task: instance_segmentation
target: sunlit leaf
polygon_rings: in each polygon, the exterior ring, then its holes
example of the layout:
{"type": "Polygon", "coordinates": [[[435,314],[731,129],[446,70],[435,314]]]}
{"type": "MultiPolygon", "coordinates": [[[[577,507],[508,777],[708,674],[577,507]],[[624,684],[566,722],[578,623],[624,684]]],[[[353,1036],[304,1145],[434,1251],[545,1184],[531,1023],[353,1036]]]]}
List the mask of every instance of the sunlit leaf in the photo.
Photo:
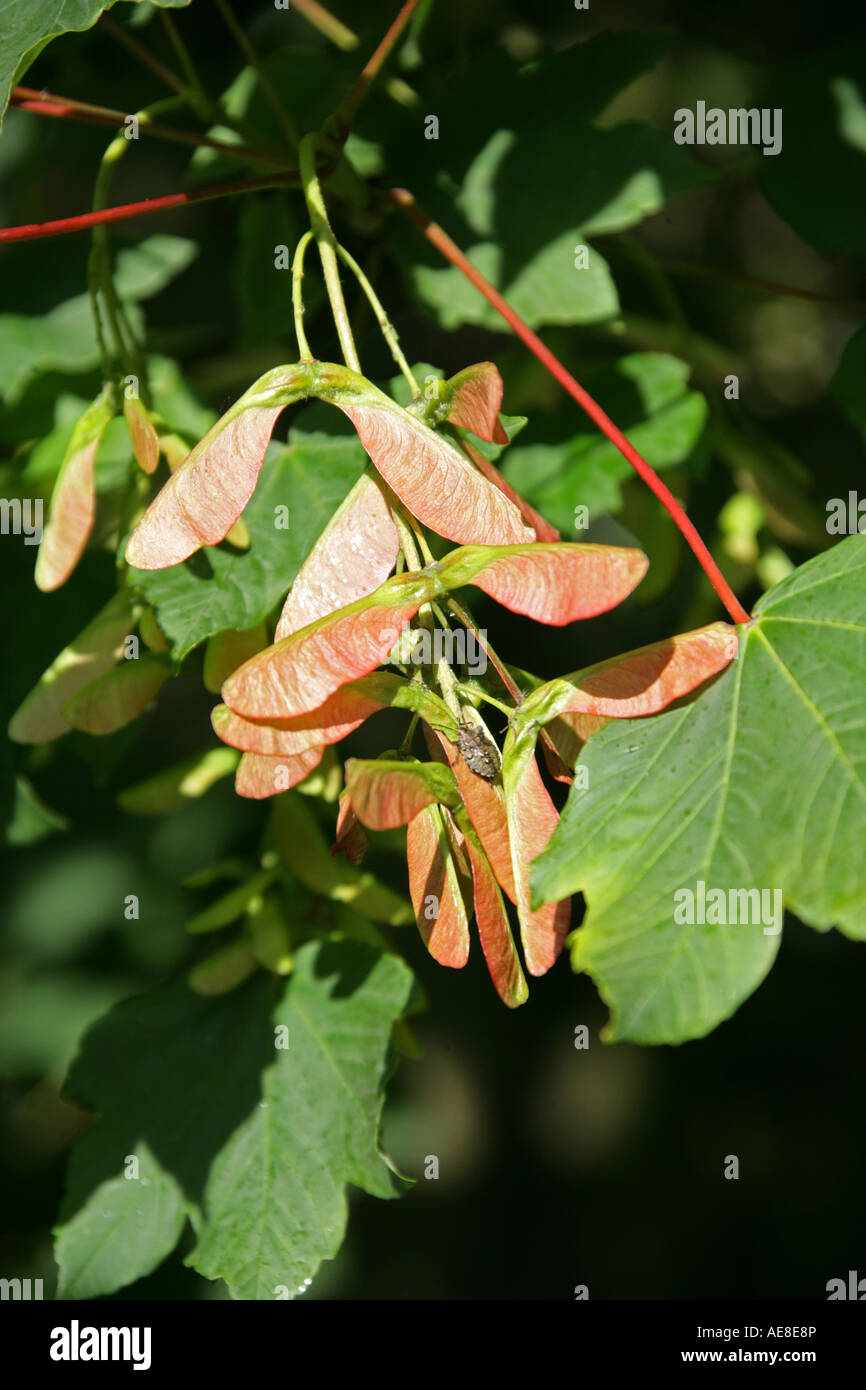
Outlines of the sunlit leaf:
{"type": "Polygon", "coordinates": [[[741,629],[738,658],[696,697],[649,719],[614,720],[589,740],[579,763],[587,777],[576,779],[559,827],[533,874],[534,892],[552,898],[582,890],[588,914],[574,936],[573,965],[591,973],[612,1013],[608,1036],[644,1042],[678,1042],[707,1033],[735,1010],[768,973],[779,946],[783,904],[822,932],[833,926],[853,939],[866,938],[866,877],[862,849],[866,833],[866,725],[863,696],[866,673],[866,625],[863,620],[866,537],[852,536],[793,572],[758,601],[751,623],[741,629]],[[701,923],[677,912],[678,893],[695,898],[698,883],[725,896],[725,910],[701,923]]]}
{"type": "Polygon", "coordinates": [[[205,794],[216,782],[235,772],[239,759],[236,751],[228,748],[213,748],[204,753],[194,755],[184,761],[122,791],[116,798],[118,806],[131,814],[144,815],[163,815],[170,814],[205,794]]]}

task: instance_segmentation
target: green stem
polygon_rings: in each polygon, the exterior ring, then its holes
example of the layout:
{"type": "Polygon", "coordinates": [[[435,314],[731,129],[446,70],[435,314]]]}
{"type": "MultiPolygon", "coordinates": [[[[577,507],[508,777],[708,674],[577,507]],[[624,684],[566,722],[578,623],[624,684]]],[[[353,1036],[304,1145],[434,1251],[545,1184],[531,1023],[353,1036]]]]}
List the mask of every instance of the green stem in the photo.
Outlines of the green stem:
{"type": "Polygon", "coordinates": [[[373,311],[375,317],[396,364],[411,388],[414,395],[418,394],[420,387],[400,347],[398,336],[368,278],[355,259],[341,244],[336,243],[337,255],[342,259],[352,272],[360,285],[373,311]]]}
{"type": "Polygon", "coordinates": [[[312,230],[308,230],[299,240],[293,259],[292,272],[292,293],[294,325],[301,361],[313,361],[313,356],[303,326],[304,307],[302,297],[303,274],[304,258],[307,247],[314,236],[312,230]]]}
{"type": "MultiPolygon", "coordinates": [[[[401,549],[405,558],[408,571],[422,569],[421,559],[413,537],[414,529],[400,506],[392,504],[391,509],[392,515],[399,537],[401,549]]],[[[423,606],[429,609],[429,605],[423,606]]]]}
{"type": "Polygon", "coordinates": [[[416,711],[413,715],[400,746],[400,751],[406,753],[410,752],[413,739],[420,717],[419,713],[416,711]]]}
{"type": "Polygon", "coordinates": [[[513,680],[504,664],[489,644],[467,609],[450,594],[446,602],[448,608],[461,624],[474,634],[477,641],[496,671],[509,694],[518,706],[523,701],[523,694],[513,680]]]}
{"type": "Polygon", "coordinates": [[[160,12],[162,22],[183,71],[187,83],[196,105],[203,115],[207,115],[210,107],[209,99],[190,55],[171,16],[163,8],[160,12]]]}
{"type": "Polygon", "coordinates": [[[360,372],[360,363],[352,334],[339,274],[336,239],[331,228],[315,166],[317,133],[313,132],[302,138],[299,148],[300,174],[305,197],[321,260],[328,295],[345,363],[350,369],[360,372]]]}
{"type": "MultiPolygon", "coordinates": [[[[266,138],[245,120],[236,120],[224,110],[221,103],[210,98],[207,93],[173,19],[165,10],[161,8],[160,13],[163,24],[183,70],[188,87],[180,86],[180,90],[202,119],[226,126],[236,131],[246,140],[274,147],[274,143],[266,138]]],[[[275,152],[282,157],[283,151],[276,147],[275,152]]]]}
{"type": "MultiPolygon", "coordinates": [[[[112,375],[110,357],[101,323],[99,304],[100,293],[113,342],[114,354],[127,372],[137,377],[142,397],[147,404],[146,362],[135,338],[115,286],[112,271],[107,226],[102,224],[94,226],[88,266],[88,285],[103,370],[112,375]]],[[[103,211],[107,205],[110,184],[117,164],[132,143],[125,130],[111,141],[101,160],[94,188],[93,211],[103,211]]],[[[141,124],[147,124],[153,113],[176,107],[180,98],[170,97],[157,102],[137,113],[135,119],[141,124]]]]}
{"type": "Polygon", "coordinates": [[[476,687],[467,687],[461,684],[458,684],[459,691],[467,696],[474,696],[481,699],[500,710],[510,719],[514,712],[513,708],[506,705],[480,688],[476,687]]]}

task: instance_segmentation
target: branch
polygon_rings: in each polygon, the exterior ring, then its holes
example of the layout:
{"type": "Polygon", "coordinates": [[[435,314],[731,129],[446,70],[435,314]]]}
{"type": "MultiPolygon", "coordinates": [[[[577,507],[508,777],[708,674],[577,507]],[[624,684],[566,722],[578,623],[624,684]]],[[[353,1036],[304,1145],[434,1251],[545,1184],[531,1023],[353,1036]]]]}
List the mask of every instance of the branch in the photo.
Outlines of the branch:
{"type": "Polygon", "coordinates": [[[734,623],[750,622],[749,616],[737,599],[696,529],[672,493],[609,417],[490,283],[481,274],[444,230],[430,219],[407,190],[395,188],[388,191],[392,201],[410,216],[427,238],[447,260],[462,272],[506,321],[515,333],[628,461],[661,502],[685,538],[734,623]]]}
{"type": "Polygon", "coordinates": [[[328,126],[329,132],[332,128],[338,141],[344,141],[351,127],[354,117],[381,69],[406,26],[420,0],[405,0],[405,3],[348,93],[338,106],[328,126]]]}
{"type": "Polygon", "coordinates": [[[0,229],[0,243],[13,242],[60,235],[88,229],[101,224],[128,219],[176,207],[238,193],[297,183],[297,173],[291,172],[209,186],[192,192],[167,195],[50,222],[0,229]]]}
{"type": "MultiPolygon", "coordinates": [[[[76,119],[114,128],[122,126],[129,117],[126,113],[50,93],[19,86],[11,94],[10,103],[19,109],[48,117],[76,119]]],[[[197,147],[203,145],[251,162],[261,162],[274,166],[287,167],[287,161],[240,144],[223,141],[182,129],[154,122],[140,127],[145,133],[160,138],[197,147]]]]}

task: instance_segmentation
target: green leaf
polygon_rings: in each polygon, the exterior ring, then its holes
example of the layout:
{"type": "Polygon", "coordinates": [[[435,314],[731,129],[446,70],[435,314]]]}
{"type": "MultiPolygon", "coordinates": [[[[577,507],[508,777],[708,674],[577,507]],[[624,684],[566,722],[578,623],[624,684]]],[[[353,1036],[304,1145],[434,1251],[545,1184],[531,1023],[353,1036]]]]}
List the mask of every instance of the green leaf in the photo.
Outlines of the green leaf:
{"type": "MultiPolygon", "coordinates": [[[[11,0],[3,9],[3,29],[0,41],[0,122],[7,106],[11,89],[20,82],[30,65],[52,39],[69,32],[79,32],[89,29],[105,11],[111,8],[116,0],[51,0],[47,3],[32,4],[32,0],[11,0]]],[[[179,8],[189,4],[191,0],[153,0],[162,8],[179,8]]]]}
{"type": "Polygon", "coordinates": [[[322,529],[364,469],[367,459],[356,438],[291,432],[289,446],[273,447],[262,469],[256,491],[242,515],[251,535],[250,549],[240,555],[226,546],[208,547],[185,563],[163,570],[130,570],[130,580],[156,609],[158,623],[169,642],[172,655],[178,661],[200,642],[226,628],[247,629],[262,621],[285,594],[322,529]],[[288,527],[279,525],[288,516],[288,527]]]}
{"type": "Polygon", "coordinates": [[[822,931],[834,925],[853,938],[866,938],[866,871],[862,851],[866,830],[866,719],[862,697],[866,672],[866,624],[863,617],[866,540],[856,535],[798,569],[759,601],[752,624],[742,630],[739,658],[695,700],[656,717],[610,723],[587,742],[562,821],[535,867],[533,891],[548,901],[582,890],[588,903],[585,922],[573,935],[573,965],[591,974],[612,1013],[609,1037],[644,1042],[676,1042],[704,1035],[725,1018],[755,989],[772,965],[780,940],[772,916],[775,889],[796,915],[822,931]],[[686,889],[698,894],[697,881],[721,891],[767,889],[766,915],[755,925],[690,925],[675,921],[676,893],[686,889]]]}
{"type": "Polygon", "coordinates": [[[236,1298],[267,1300],[298,1291],[339,1248],[347,1222],[346,1182],[387,1199],[403,1188],[377,1147],[383,1088],[392,1065],[391,1026],[414,1002],[414,980],[403,962],[362,942],[333,939],[308,943],[296,953],[291,980],[279,987],[261,973],[229,994],[199,997],[182,983],[118,1006],[91,1030],[74,1065],[65,1092],[75,1103],[101,1111],[102,1117],[78,1144],[71,1160],[56,1246],[60,1298],[93,1298],[120,1289],[153,1270],[173,1249],[189,1216],[199,1240],[188,1262],[208,1278],[224,1277],[236,1298]],[[137,1177],[129,1158],[140,1160],[137,1177]]]}
{"type": "Polygon", "coordinates": [[[317,894],[326,896],[338,903],[347,904],[364,917],[395,926],[405,925],[413,919],[411,904],[376,879],[372,873],[355,868],[341,856],[333,856],[311,808],[298,793],[288,792],[276,798],[273,804],[273,832],[275,845],[281,857],[298,880],[317,894]]]}
{"type": "MultiPolygon", "coordinates": [[[[0,396],[10,405],[17,403],[34,374],[51,371],[79,374],[97,366],[99,359],[89,295],[82,294],[61,303],[45,315],[30,317],[18,314],[0,314],[0,396]]],[[[116,280],[121,297],[133,305],[161,291],[187,266],[197,253],[197,245],[188,239],[165,235],[144,239],[138,246],[120,252],[117,257],[116,280]]],[[[141,314],[130,313],[136,331],[141,329],[141,314]]]]}
{"type": "MultiPolygon", "coordinates": [[[[238,341],[241,346],[259,348],[265,343],[283,340],[287,333],[291,334],[292,316],[292,286],[290,270],[278,268],[275,263],[277,246],[286,246],[288,258],[292,256],[300,231],[286,195],[278,192],[267,196],[244,199],[241,205],[238,224],[238,242],[232,273],[239,323],[238,341]]],[[[312,311],[313,289],[309,276],[305,284],[305,312],[312,311]]]]}
{"type": "MultiPolygon", "coordinates": [[[[606,263],[586,238],[626,230],[659,210],[673,195],[703,182],[708,176],[668,134],[649,125],[632,123],[605,130],[579,125],[570,111],[540,131],[499,129],[490,137],[467,171],[457,202],[479,240],[468,252],[470,258],[529,324],[592,323],[613,317],[619,309],[618,297],[606,263]],[[587,251],[586,265],[581,265],[575,253],[583,246],[587,251]]],[[[503,332],[508,331],[503,319],[455,268],[420,264],[412,271],[416,289],[447,329],[471,322],[503,332]]]]}
{"type": "Polygon", "coordinates": [[[15,799],[11,820],[2,832],[2,843],[8,846],[31,845],[56,831],[69,829],[69,822],[43,802],[25,776],[17,775],[15,782],[15,799]]]}
{"type": "Polygon", "coordinates": [[[390,1027],[413,1001],[413,978],[400,960],[354,940],[310,943],[295,955],[293,975],[273,1014],[274,1026],[287,1030],[288,1047],[277,1050],[263,1077],[262,1101],[235,1132],[212,1167],[206,1194],[207,1219],[188,1263],[207,1277],[225,1279],[234,1298],[267,1300],[303,1292],[324,1259],[334,1258],[343,1238],[347,1216],[345,1185],[347,1181],[381,1199],[399,1195],[404,1186],[378,1150],[378,1131],[384,1084],[391,1069],[390,1027]]]}
{"type": "Polygon", "coordinates": [[[866,43],[849,39],[844,43],[783,65],[761,98],[762,106],[784,112],[782,149],[777,155],[760,157],[759,184],[778,213],[825,254],[866,251],[866,210],[861,199],[852,196],[852,191],[862,184],[866,170],[866,43]]]}
{"type": "Polygon", "coordinates": [[[235,772],[239,758],[234,750],[222,747],[196,754],[119,793],[116,804],[123,810],[135,815],[167,815],[187,805],[190,800],[202,797],[218,780],[235,772]]]}
{"type": "MultiPolygon", "coordinates": [[[[654,469],[662,469],[684,463],[694,451],[703,431],[709,409],[702,393],[687,388],[690,365],[666,353],[644,352],[626,355],[591,382],[592,393],[654,469]]],[[[601,514],[618,512],[622,505],[621,485],[634,471],[616,448],[588,423],[569,439],[559,443],[541,443],[511,446],[502,467],[507,480],[566,535],[574,531],[576,506],[586,506],[591,522],[601,514]]]]}
{"type": "MultiPolygon", "coordinates": [[[[483,241],[466,247],[466,254],[477,270],[501,292],[518,314],[532,327],[548,324],[575,324],[594,323],[613,318],[620,308],[617,292],[606,261],[594,247],[589,250],[586,269],[574,269],[574,250],[580,235],[573,227],[542,247],[533,247],[528,259],[511,258],[498,243],[483,241]]],[[[468,323],[503,333],[510,331],[501,316],[471,284],[457,267],[436,264],[412,266],[411,275],[416,292],[423,303],[434,311],[441,326],[450,331],[468,323]]]]}
{"type": "Polygon", "coordinates": [[[268,1018],[273,996],[263,975],[237,992],[216,998],[198,997],[181,981],[161,991],[117,1005],[86,1035],[63,1092],[74,1103],[100,1112],[102,1117],[75,1148],[70,1163],[55,1252],[60,1271],[59,1298],[91,1298],[115,1291],[151,1272],[175,1247],[188,1215],[198,1218],[212,1160],[260,1103],[260,1071],[274,1062],[273,1034],[268,1018]],[[139,1160],[138,1176],[125,1176],[131,1156],[139,1160]]]}

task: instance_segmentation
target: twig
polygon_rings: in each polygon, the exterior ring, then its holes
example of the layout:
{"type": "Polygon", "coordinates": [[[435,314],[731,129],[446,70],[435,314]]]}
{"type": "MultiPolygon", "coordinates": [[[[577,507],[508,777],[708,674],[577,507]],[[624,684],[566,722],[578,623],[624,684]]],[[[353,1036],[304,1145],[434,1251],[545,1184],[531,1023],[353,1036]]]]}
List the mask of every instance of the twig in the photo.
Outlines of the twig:
{"type": "Polygon", "coordinates": [[[400,11],[347,94],[339,104],[328,124],[329,133],[333,133],[339,142],[344,141],[350,129],[356,114],[374,81],[406,26],[420,0],[406,0],[400,11]]]}
{"type": "Polygon", "coordinates": [[[99,20],[99,25],[137,57],[140,62],[147,66],[159,76],[163,82],[181,95],[186,95],[186,87],[183,81],[169,68],[153,55],[130,34],[106,15],[104,13],[99,20]]]}
{"type": "Polygon", "coordinates": [[[297,173],[276,174],[211,186],[198,190],[167,195],[39,224],[30,224],[0,230],[0,243],[13,242],[67,234],[88,229],[100,224],[124,220],[165,210],[171,208],[244,192],[297,183],[297,173]]]}
{"type": "Polygon", "coordinates": [[[431,220],[406,189],[391,189],[389,196],[420,228],[431,243],[469,279],[559,383],[577,402],[644,480],[671,516],[685,538],[734,623],[749,622],[749,615],[739,602],[693,524],[668,488],[609,417],[498,292],[475,267],[442,228],[431,220]]]}
{"type": "MultiPolygon", "coordinates": [[[[46,92],[40,92],[24,87],[16,87],[11,94],[10,103],[20,109],[36,114],[56,118],[77,119],[112,128],[124,125],[130,114],[46,92]]],[[[206,146],[251,162],[258,162],[280,167],[287,167],[289,161],[242,145],[217,139],[160,123],[152,123],[142,128],[146,134],[174,142],[195,146],[206,146]]]]}

